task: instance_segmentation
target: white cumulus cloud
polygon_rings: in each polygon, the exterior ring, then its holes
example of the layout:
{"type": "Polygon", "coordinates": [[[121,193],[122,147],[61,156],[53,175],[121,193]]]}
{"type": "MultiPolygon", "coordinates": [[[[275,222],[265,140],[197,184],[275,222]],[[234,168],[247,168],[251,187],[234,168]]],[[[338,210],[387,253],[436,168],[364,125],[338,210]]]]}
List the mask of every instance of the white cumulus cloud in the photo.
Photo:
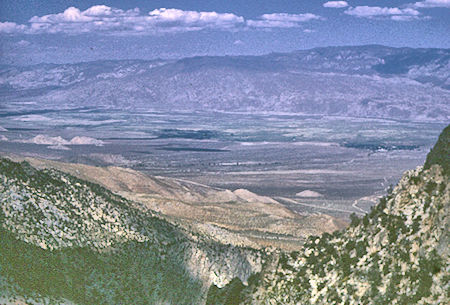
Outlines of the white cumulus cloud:
{"type": "Polygon", "coordinates": [[[121,34],[153,34],[173,32],[196,31],[206,29],[217,29],[221,30],[242,27],[246,24],[243,17],[230,13],[186,11],[177,9],[170,9],[162,8],[151,11],[147,14],[142,14],[138,8],[128,10],[124,10],[110,7],[105,5],[95,5],[83,11],[75,7],[69,7],[63,13],[52,14],[41,16],[35,16],[30,19],[27,25],[21,25],[11,22],[6,22],[0,23],[0,33],[15,34],[15,33],[30,34],[55,33],[75,34],[88,33],[121,34]]]}
{"type": "Polygon", "coordinates": [[[6,22],[0,23],[0,33],[9,34],[49,34],[60,33],[77,35],[75,34],[91,33],[113,35],[127,34],[132,35],[154,35],[164,33],[174,33],[196,31],[207,29],[220,30],[234,30],[250,28],[283,28],[298,27],[300,23],[323,18],[312,13],[298,14],[278,13],[261,15],[257,20],[245,20],[244,17],[229,13],[193,11],[188,11],[172,8],[159,8],[143,14],[138,8],[128,10],[124,10],[103,5],[95,5],[83,11],[75,7],[69,7],[64,12],[32,17],[27,24],[17,24],[13,22],[6,22]]]}
{"type": "Polygon", "coordinates": [[[27,27],[24,25],[19,25],[13,22],[0,22],[0,33],[4,33],[11,34],[20,33],[25,31],[27,27]]]}
{"type": "Polygon", "coordinates": [[[347,9],[344,13],[350,15],[362,18],[389,18],[396,21],[404,21],[418,19],[420,14],[420,12],[415,9],[411,8],[403,8],[391,7],[393,8],[386,7],[364,6],[358,6],[356,7],[351,7],[347,9]]]}
{"type": "Polygon", "coordinates": [[[250,27],[263,28],[288,28],[299,27],[301,23],[310,21],[315,20],[319,20],[323,19],[322,17],[311,13],[299,14],[277,13],[271,14],[262,14],[258,20],[248,20],[246,24],[250,27]]]}
{"type": "Polygon", "coordinates": [[[343,8],[348,6],[348,3],[345,1],[329,1],[325,3],[324,2],[323,6],[329,8],[343,8]]]}
{"type": "Polygon", "coordinates": [[[231,13],[204,12],[190,11],[185,11],[177,9],[170,9],[162,8],[151,11],[147,20],[151,20],[156,25],[163,27],[178,27],[196,29],[213,28],[226,29],[231,28],[244,23],[244,18],[231,13]]]}
{"type": "Polygon", "coordinates": [[[414,3],[412,6],[418,8],[436,8],[441,7],[446,8],[450,8],[450,0],[424,0],[426,1],[422,1],[414,3]]]}

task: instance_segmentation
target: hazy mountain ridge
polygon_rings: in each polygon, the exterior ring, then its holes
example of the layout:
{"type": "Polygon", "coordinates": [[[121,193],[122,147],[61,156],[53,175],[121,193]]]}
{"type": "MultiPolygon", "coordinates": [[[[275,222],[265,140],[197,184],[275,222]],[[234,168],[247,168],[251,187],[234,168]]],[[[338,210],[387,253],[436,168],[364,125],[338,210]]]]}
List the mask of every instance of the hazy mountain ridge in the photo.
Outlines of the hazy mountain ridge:
{"type": "Polygon", "coordinates": [[[310,237],[301,252],[281,253],[270,260],[261,273],[254,276],[249,286],[245,287],[236,278],[222,290],[212,286],[209,293],[207,304],[442,304],[448,301],[450,284],[449,280],[450,254],[449,250],[450,202],[449,175],[444,169],[448,169],[449,160],[435,153],[447,150],[450,137],[450,125],[443,132],[428,159],[425,168],[420,168],[406,172],[396,187],[374,207],[370,213],[361,219],[354,217],[349,228],[332,234],[324,234],[320,237],[310,237]]]}
{"type": "Polygon", "coordinates": [[[162,60],[147,61],[143,60],[105,60],[103,61],[86,62],[71,64],[40,64],[28,66],[4,66],[0,67],[0,84],[7,88],[13,88],[17,90],[42,89],[46,88],[51,89],[69,86],[80,82],[98,79],[115,78],[119,78],[127,73],[128,74],[136,73],[140,69],[149,69],[170,62],[162,60]]]}
{"type": "Polygon", "coordinates": [[[338,47],[320,48],[283,54],[276,53],[262,56],[195,57],[172,61],[111,61],[61,65],[43,65],[3,69],[0,73],[3,98],[13,101],[36,103],[34,107],[51,109],[83,106],[146,110],[253,111],[284,112],[423,120],[447,120],[450,112],[447,102],[450,98],[449,88],[450,49],[426,49],[392,48],[380,46],[361,46],[357,47],[338,47]]]}
{"type": "Polygon", "coordinates": [[[260,269],[264,254],[247,248],[240,248],[229,245],[223,245],[169,223],[156,214],[101,187],[55,170],[37,170],[26,163],[15,163],[6,159],[0,159],[0,200],[2,204],[0,212],[0,260],[1,266],[0,271],[2,298],[12,299],[16,296],[26,296],[38,301],[48,297],[58,300],[62,298],[81,304],[104,303],[129,303],[139,302],[188,304],[202,303],[206,288],[212,283],[222,286],[236,276],[246,280],[250,274],[260,269]]]}

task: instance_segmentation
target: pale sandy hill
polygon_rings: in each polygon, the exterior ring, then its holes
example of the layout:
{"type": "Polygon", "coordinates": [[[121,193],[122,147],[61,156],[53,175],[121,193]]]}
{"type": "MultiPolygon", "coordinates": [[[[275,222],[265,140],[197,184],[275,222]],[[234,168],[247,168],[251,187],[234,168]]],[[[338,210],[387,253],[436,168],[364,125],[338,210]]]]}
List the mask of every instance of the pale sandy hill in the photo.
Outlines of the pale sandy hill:
{"type": "Polygon", "coordinates": [[[313,198],[323,197],[323,194],[314,191],[308,190],[304,190],[304,191],[297,193],[296,192],[296,197],[313,198]]]}

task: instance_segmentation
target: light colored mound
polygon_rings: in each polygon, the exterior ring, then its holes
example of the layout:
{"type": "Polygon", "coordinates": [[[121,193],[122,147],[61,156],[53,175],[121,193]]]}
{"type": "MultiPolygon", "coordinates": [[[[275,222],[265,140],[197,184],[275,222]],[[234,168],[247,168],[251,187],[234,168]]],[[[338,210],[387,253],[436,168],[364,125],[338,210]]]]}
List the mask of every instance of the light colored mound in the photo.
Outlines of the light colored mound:
{"type": "Polygon", "coordinates": [[[1,126],[0,127],[0,131],[2,132],[6,132],[7,130],[7,129],[1,126]]]}
{"type": "Polygon", "coordinates": [[[233,193],[245,201],[249,202],[253,202],[272,203],[279,203],[273,199],[269,197],[264,196],[260,196],[245,189],[238,189],[233,192],[233,193]]]}
{"type": "Polygon", "coordinates": [[[28,140],[24,140],[21,142],[28,143],[42,145],[50,145],[54,146],[61,145],[67,145],[71,143],[60,136],[54,137],[40,134],[28,140]]]}
{"type": "Polygon", "coordinates": [[[101,146],[105,143],[102,141],[94,138],[83,136],[75,136],[70,142],[71,145],[90,145],[101,146]]]}
{"type": "Polygon", "coordinates": [[[313,198],[323,197],[323,194],[314,191],[308,190],[304,190],[304,191],[297,193],[296,192],[296,197],[313,198]]]}
{"type": "Polygon", "coordinates": [[[8,141],[8,138],[6,136],[2,135],[0,135],[0,141],[8,141]]]}
{"type": "Polygon", "coordinates": [[[68,141],[60,136],[54,137],[40,134],[28,140],[23,140],[19,142],[28,143],[42,145],[60,146],[67,145],[92,145],[101,146],[105,143],[100,140],[94,138],[82,136],[76,136],[69,141],[68,141]]]}

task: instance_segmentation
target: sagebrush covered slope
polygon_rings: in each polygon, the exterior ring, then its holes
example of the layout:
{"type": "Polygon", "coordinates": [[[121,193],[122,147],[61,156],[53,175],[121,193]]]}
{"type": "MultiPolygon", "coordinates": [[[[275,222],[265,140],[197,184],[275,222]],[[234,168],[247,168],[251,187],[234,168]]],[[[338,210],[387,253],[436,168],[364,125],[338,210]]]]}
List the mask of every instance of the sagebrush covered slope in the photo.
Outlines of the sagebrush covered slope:
{"type": "Polygon", "coordinates": [[[250,274],[260,269],[262,255],[253,250],[219,244],[173,225],[139,205],[114,194],[98,185],[84,181],[55,170],[37,170],[25,162],[17,163],[0,158],[0,292],[0,302],[18,297],[31,299],[39,302],[68,300],[80,304],[200,304],[204,302],[206,289],[212,283],[222,286],[236,276],[245,281],[250,274]]]}
{"type": "MultiPolygon", "coordinates": [[[[449,252],[450,199],[449,176],[442,168],[448,168],[448,159],[429,155],[426,170],[422,167],[406,172],[396,187],[374,207],[370,213],[361,219],[353,217],[351,226],[343,231],[310,238],[301,252],[278,253],[253,280],[248,287],[236,285],[237,279],[221,290],[213,286],[210,290],[207,304],[381,304],[446,304],[449,299],[450,261],[449,252]]],[[[441,136],[432,152],[448,151],[448,127],[441,136]]]]}

